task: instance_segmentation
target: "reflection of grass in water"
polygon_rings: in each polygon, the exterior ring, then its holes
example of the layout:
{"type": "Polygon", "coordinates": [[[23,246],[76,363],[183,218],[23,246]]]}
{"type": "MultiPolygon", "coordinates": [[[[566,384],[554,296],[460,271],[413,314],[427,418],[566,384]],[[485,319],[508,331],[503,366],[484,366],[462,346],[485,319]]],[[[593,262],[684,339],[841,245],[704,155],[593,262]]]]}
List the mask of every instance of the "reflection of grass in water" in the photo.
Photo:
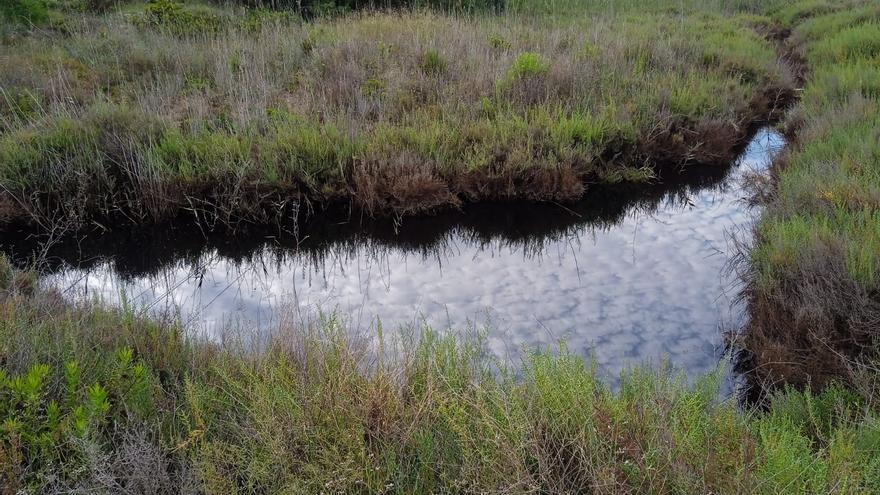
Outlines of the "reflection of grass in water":
{"type": "MultiPolygon", "coordinates": [[[[596,188],[588,199],[571,204],[538,203],[524,204],[499,203],[465,207],[463,211],[403,220],[400,224],[385,220],[353,219],[346,213],[339,217],[333,214],[305,219],[301,223],[270,230],[259,228],[230,235],[224,230],[208,231],[186,223],[130,232],[103,232],[80,239],[64,239],[52,248],[44,262],[46,271],[58,271],[70,266],[88,270],[111,260],[113,271],[125,279],[156,275],[167,269],[184,269],[197,275],[202,267],[222,259],[236,266],[276,266],[293,263],[303,263],[316,269],[331,261],[365,255],[378,260],[390,252],[440,259],[459,242],[469,246],[485,246],[520,251],[527,256],[539,256],[545,248],[561,240],[613,229],[628,215],[648,215],[685,206],[694,195],[708,191],[724,191],[729,167],[698,167],[670,179],[663,178],[650,185],[635,187],[619,186],[596,188]]],[[[31,263],[31,257],[43,251],[39,236],[6,239],[2,249],[21,267],[31,263]]]]}
{"type": "Polygon", "coordinates": [[[143,486],[146,492],[315,492],[331,490],[340,493],[543,492],[558,493],[605,489],[658,493],[733,492],[759,487],[768,493],[819,493],[845,486],[847,492],[869,492],[879,486],[877,422],[861,399],[835,388],[816,396],[792,391],[775,396],[766,414],[746,413],[716,399],[721,371],[688,385],[665,369],[637,369],[624,375],[618,390],[611,392],[588,363],[564,350],[528,354],[517,376],[487,358],[480,340],[417,331],[416,339],[380,332],[368,349],[350,340],[338,320],[329,317],[306,326],[281,325],[260,354],[230,338],[222,345],[192,340],[177,326],[87,304],[72,307],[48,293],[25,294],[19,282],[0,293],[1,418],[4,430],[0,477],[6,487],[39,491],[72,487],[88,490],[143,486]]]}

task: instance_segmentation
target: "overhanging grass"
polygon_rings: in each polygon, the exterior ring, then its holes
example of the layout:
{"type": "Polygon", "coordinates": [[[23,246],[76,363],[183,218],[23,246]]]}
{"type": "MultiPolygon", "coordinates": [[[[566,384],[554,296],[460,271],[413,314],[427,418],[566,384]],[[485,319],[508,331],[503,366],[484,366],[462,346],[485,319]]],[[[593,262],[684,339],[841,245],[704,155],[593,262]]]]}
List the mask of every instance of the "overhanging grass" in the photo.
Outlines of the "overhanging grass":
{"type": "Polygon", "coordinates": [[[7,488],[31,490],[112,490],[121,486],[136,493],[286,493],[290,492],[397,493],[569,493],[573,492],[726,493],[868,493],[880,487],[880,421],[873,401],[834,387],[819,395],[792,391],[776,394],[767,413],[744,411],[717,397],[721,371],[690,384],[666,369],[635,369],[623,375],[618,391],[609,390],[590,364],[561,348],[529,354],[514,375],[485,355],[478,338],[444,336],[425,330],[414,339],[382,333],[366,347],[358,346],[335,317],[323,319],[306,328],[280,328],[261,354],[229,342],[222,346],[191,340],[179,326],[142,319],[129,310],[108,310],[92,304],[70,305],[49,293],[33,289],[24,274],[6,270],[0,300],[0,429],[0,479],[7,488]]]}

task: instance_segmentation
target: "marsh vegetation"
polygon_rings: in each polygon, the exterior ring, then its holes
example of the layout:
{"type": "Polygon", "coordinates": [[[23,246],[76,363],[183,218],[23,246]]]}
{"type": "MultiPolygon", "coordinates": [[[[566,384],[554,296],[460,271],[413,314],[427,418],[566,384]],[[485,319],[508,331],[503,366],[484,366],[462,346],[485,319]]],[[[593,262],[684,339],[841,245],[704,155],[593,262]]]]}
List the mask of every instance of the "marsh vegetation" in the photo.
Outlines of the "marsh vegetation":
{"type": "Polygon", "coordinates": [[[766,212],[756,228],[757,243],[747,256],[745,276],[749,284],[745,296],[750,306],[751,323],[744,333],[743,347],[749,356],[745,367],[754,370],[763,384],[783,383],[820,388],[831,381],[848,380],[855,361],[875,359],[880,326],[880,136],[879,102],[880,94],[880,44],[880,6],[873,2],[803,2],[780,9],[774,16],[792,30],[786,43],[791,56],[804,62],[809,71],[800,104],[790,112],[785,125],[794,140],[760,195],[766,212]]]}
{"type": "MultiPolygon", "coordinates": [[[[738,265],[750,322],[731,339],[736,362],[760,400],[744,404],[718,394],[725,368],[695,380],[635,362],[614,388],[596,372],[596,364],[560,345],[526,351],[515,364],[490,355],[481,336],[415,327],[355,339],[340,317],[326,315],[308,322],[281,317],[258,350],[243,333],[206,340],[174,319],[145,316],[130,306],[64,298],[33,270],[0,256],[0,485],[4,493],[869,493],[880,492],[880,406],[877,393],[877,332],[880,327],[880,6],[875,0],[721,1],[480,2],[372,3],[358,2],[136,2],[11,0],[0,4],[0,231],[23,228],[42,243],[35,252],[113,232],[188,220],[207,236],[249,233],[342,210],[349,218],[423,215],[488,201],[539,201],[558,205],[638,184],[655,185],[695,165],[722,167],[734,157],[755,126],[779,121],[791,144],[768,175],[756,179],[753,202],[764,209],[738,265]]],[[[570,223],[548,218],[545,228],[566,230],[570,223]]]]}
{"type": "Polygon", "coordinates": [[[373,215],[418,213],[484,200],[577,200],[598,184],[651,181],[661,167],[700,163],[729,164],[753,127],[768,120],[791,99],[792,79],[750,17],[715,14],[635,13],[581,17],[475,16],[422,12],[363,13],[304,22],[289,15],[159,1],[132,5],[107,15],[69,14],[56,26],[24,32],[8,26],[4,38],[0,151],[1,219],[69,226],[155,223],[182,215],[205,217],[205,223],[270,222],[339,202],[373,215]]]}
{"type": "Polygon", "coordinates": [[[71,305],[52,294],[35,291],[27,274],[5,272],[0,304],[3,371],[0,392],[4,436],[0,446],[1,479],[10,494],[22,489],[38,492],[219,493],[575,493],[587,490],[605,493],[821,493],[870,493],[880,488],[880,424],[875,414],[877,398],[834,387],[820,394],[790,390],[773,396],[768,413],[741,412],[734,401],[718,402],[720,372],[691,383],[665,369],[636,369],[624,375],[617,391],[607,388],[589,363],[562,348],[529,354],[517,372],[486,356],[478,337],[417,331],[413,339],[378,335],[378,346],[364,346],[331,317],[307,327],[281,325],[261,354],[231,339],[221,345],[193,340],[177,326],[90,304],[71,305]]]}

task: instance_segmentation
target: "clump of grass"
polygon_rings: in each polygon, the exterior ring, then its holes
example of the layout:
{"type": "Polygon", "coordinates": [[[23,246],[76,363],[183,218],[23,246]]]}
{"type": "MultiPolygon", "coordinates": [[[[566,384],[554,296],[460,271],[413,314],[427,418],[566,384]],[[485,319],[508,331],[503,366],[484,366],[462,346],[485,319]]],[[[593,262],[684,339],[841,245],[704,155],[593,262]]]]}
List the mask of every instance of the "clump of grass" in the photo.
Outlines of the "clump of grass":
{"type": "Polygon", "coordinates": [[[547,73],[550,67],[549,62],[545,61],[539,54],[530,52],[525,52],[518,55],[512,64],[507,73],[508,78],[515,80],[539,76],[547,73]]]}
{"type": "Polygon", "coordinates": [[[824,40],[813,43],[810,49],[811,60],[815,63],[823,64],[832,62],[843,63],[860,60],[876,60],[880,54],[880,42],[878,38],[880,34],[880,24],[874,23],[866,23],[838,31],[834,36],[829,36],[824,40]]]}
{"type": "Polygon", "coordinates": [[[447,64],[446,60],[435,50],[427,50],[421,57],[419,65],[422,70],[427,74],[436,75],[441,73],[446,69],[447,64]]]}

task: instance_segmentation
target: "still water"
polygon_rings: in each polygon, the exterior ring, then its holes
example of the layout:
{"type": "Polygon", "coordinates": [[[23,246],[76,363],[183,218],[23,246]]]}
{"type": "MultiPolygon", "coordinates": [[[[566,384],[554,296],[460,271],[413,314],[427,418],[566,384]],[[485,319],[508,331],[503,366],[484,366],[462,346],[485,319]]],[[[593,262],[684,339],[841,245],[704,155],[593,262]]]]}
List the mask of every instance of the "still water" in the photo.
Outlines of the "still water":
{"type": "Polygon", "coordinates": [[[318,312],[337,312],[354,332],[373,333],[380,318],[384,329],[426,323],[439,330],[477,328],[487,332],[489,349],[500,356],[513,357],[524,347],[554,345],[563,339],[571,351],[595,358],[602,373],[613,377],[630,364],[667,359],[691,375],[711,370],[723,353],[723,331],[741,326],[744,313],[735,302],[738,289],[735,278],[724,270],[733,252],[733,236],[746,240],[756,212],[745,205],[744,177],[765,168],[784,140],[772,130],[761,130],[735,164],[726,170],[692,170],[684,177],[640,191],[604,192],[576,205],[486,205],[455,214],[409,219],[400,225],[365,225],[355,220],[333,223],[318,221],[299,226],[296,235],[247,235],[235,240],[210,240],[195,228],[97,243],[81,242],[56,257],[46,280],[71,297],[88,297],[119,305],[122,296],[145,312],[173,312],[199,330],[215,336],[231,326],[244,325],[270,331],[281,313],[308,320],[318,312]]]}

